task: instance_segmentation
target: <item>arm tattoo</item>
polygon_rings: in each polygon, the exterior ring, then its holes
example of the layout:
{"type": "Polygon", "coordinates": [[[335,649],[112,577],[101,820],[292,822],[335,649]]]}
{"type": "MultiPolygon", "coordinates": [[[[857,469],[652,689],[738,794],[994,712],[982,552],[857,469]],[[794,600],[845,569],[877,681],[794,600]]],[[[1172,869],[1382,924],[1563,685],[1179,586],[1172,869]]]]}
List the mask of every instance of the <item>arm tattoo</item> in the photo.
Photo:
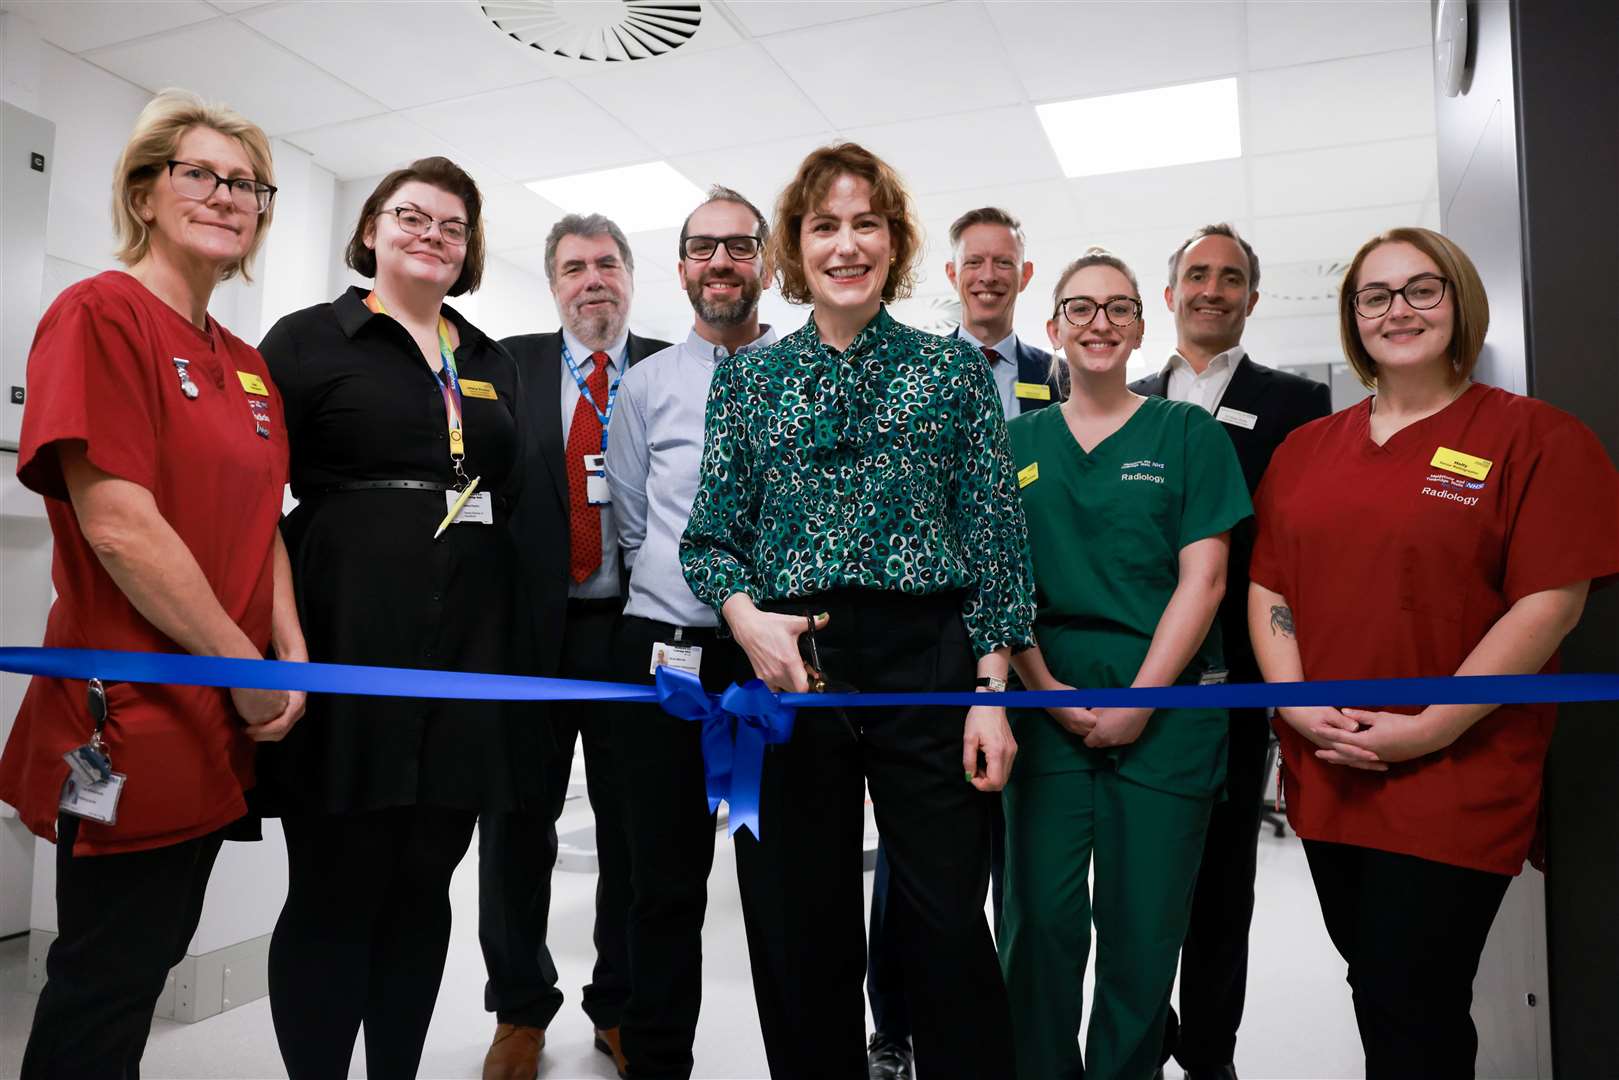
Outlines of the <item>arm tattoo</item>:
{"type": "Polygon", "coordinates": [[[1293,614],[1290,608],[1284,605],[1275,605],[1271,607],[1270,624],[1273,635],[1279,632],[1288,637],[1295,637],[1295,631],[1293,614]]]}

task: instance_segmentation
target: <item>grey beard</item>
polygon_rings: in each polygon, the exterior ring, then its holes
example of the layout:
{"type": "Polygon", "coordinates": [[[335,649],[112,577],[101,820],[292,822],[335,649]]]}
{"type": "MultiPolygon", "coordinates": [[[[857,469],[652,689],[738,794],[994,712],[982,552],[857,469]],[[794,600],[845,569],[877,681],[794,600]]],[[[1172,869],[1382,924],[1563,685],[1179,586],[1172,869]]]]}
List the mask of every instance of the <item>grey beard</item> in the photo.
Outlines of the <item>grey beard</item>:
{"type": "Polygon", "coordinates": [[[743,279],[737,300],[727,303],[707,302],[703,297],[701,281],[688,288],[688,297],[696,314],[702,322],[712,326],[736,326],[747,322],[755,313],[762,288],[757,282],[751,283],[743,279]]]}
{"type": "Polygon", "coordinates": [[[625,324],[625,320],[617,312],[593,317],[576,318],[568,328],[581,343],[593,349],[604,349],[615,340],[625,324]]]}

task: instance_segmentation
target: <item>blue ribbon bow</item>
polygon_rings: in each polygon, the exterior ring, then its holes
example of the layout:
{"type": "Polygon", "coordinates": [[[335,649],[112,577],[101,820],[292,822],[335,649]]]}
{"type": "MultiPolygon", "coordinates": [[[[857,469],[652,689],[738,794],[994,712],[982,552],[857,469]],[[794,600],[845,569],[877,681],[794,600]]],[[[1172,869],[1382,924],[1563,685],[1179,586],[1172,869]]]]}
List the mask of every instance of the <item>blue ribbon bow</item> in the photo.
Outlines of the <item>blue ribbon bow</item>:
{"type": "Polygon", "coordinates": [[[722,800],[729,804],[729,834],[747,827],[756,839],[761,837],[759,817],[763,758],[765,746],[786,743],[792,736],[795,708],[782,704],[778,697],[756,678],[741,686],[732,684],[721,696],[705,691],[696,675],[665,666],[657,668],[655,682],[659,704],[672,716],[701,724],[701,741],[709,809],[716,812],[722,800]]]}

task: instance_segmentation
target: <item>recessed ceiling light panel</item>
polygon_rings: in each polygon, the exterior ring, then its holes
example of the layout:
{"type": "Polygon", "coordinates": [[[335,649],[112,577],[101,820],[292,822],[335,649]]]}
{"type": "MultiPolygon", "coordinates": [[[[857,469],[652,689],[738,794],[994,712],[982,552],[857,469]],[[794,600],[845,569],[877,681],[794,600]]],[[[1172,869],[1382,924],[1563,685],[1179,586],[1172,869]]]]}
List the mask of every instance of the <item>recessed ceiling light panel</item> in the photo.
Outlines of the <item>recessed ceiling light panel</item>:
{"type": "Polygon", "coordinates": [[[1067,177],[1082,177],[1241,157],[1242,153],[1237,79],[1227,79],[1045,104],[1035,110],[1067,177]]]}
{"type": "Polygon", "coordinates": [[[704,192],[666,162],[659,161],[614,169],[528,182],[525,187],[566,211],[574,213],[602,213],[628,233],[679,226],[703,200],[704,192]]]}
{"type": "Polygon", "coordinates": [[[529,47],[564,58],[591,61],[618,62],[650,59],[672,52],[696,35],[704,14],[699,0],[681,3],[668,0],[493,0],[480,5],[485,15],[500,31],[529,47]]]}

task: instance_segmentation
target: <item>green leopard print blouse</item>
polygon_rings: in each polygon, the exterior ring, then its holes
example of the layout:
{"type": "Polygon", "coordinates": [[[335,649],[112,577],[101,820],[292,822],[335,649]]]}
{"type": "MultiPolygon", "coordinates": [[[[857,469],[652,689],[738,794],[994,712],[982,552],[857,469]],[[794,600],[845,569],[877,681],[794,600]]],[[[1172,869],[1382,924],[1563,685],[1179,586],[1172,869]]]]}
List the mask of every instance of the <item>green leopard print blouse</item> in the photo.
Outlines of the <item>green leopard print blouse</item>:
{"type": "Polygon", "coordinates": [[[929,334],[894,321],[884,307],[841,354],[820,342],[814,321],[768,348],[719,362],[707,405],[700,485],[680,547],[683,570],[694,595],[717,610],[738,591],[761,603],[842,588],[882,589],[918,595],[964,589],[962,615],[977,656],[1007,645],[1016,651],[1032,643],[1033,587],[1027,536],[999,395],[980,351],[961,341],[929,334]]]}

